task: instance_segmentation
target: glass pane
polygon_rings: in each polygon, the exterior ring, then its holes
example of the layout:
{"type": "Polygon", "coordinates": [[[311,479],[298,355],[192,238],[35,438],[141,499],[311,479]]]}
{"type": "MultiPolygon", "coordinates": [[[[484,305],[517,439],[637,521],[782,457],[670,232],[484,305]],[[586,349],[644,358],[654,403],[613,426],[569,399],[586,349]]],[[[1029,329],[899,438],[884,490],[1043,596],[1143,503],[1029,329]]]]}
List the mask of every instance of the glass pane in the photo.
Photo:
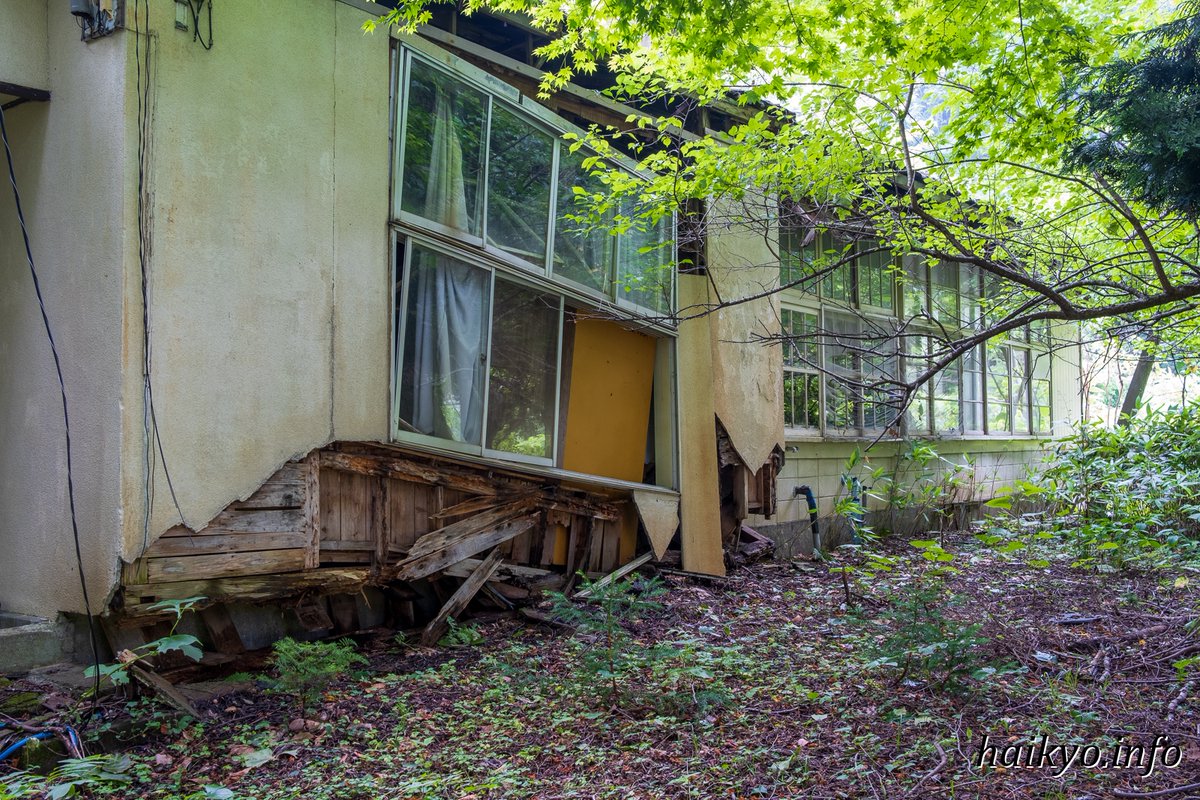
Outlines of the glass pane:
{"type": "Polygon", "coordinates": [[[399,428],[454,441],[478,445],[481,440],[487,324],[489,273],[444,255],[415,246],[412,254],[405,316],[403,364],[399,378],[399,428]]]}
{"type": "Polygon", "coordinates": [[[936,430],[940,432],[957,432],[960,427],[959,411],[960,403],[960,390],[961,382],[960,373],[961,363],[957,361],[942,370],[933,380],[934,406],[934,421],[936,430]]]}
{"type": "MultiPolygon", "coordinates": [[[[894,278],[892,254],[888,250],[864,253],[858,260],[859,286],[859,302],[863,305],[891,310],[894,303],[893,282],[894,278]]],[[[879,246],[878,242],[865,242],[860,244],[860,250],[870,250],[879,246]]]]}
{"type": "MultiPolygon", "coordinates": [[[[930,403],[931,383],[927,383],[914,394],[907,411],[907,426],[911,432],[928,432],[930,428],[930,403]]],[[[924,337],[912,337],[905,340],[907,353],[906,368],[907,377],[910,381],[923,373],[927,366],[928,340],[924,337]]]]}
{"type": "Polygon", "coordinates": [[[1051,412],[1050,380],[1035,378],[1032,385],[1033,397],[1034,432],[1041,433],[1050,432],[1052,428],[1051,412]]]}
{"type": "MultiPolygon", "coordinates": [[[[847,262],[841,264],[825,275],[821,282],[821,295],[826,298],[849,305],[853,300],[852,263],[847,262]]],[[[825,249],[820,259],[819,268],[823,270],[849,256],[851,252],[852,244],[840,243],[831,243],[828,239],[823,237],[822,242],[825,249]]]]}
{"type": "Polygon", "coordinates": [[[959,323],[959,274],[958,265],[940,261],[931,268],[931,284],[932,290],[931,313],[935,320],[946,325],[957,327],[959,323]]]}
{"type": "Polygon", "coordinates": [[[928,267],[924,260],[917,257],[908,256],[904,260],[905,266],[904,281],[902,287],[905,315],[911,317],[927,313],[929,304],[928,267]]]}
{"type": "Polygon", "coordinates": [[[983,411],[983,382],[982,365],[979,347],[974,347],[962,356],[962,418],[964,431],[973,432],[982,432],[984,428],[983,411]]]}
{"type": "Polygon", "coordinates": [[[818,269],[824,246],[824,238],[821,232],[796,226],[785,226],[780,229],[779,235],[780,257],[780,284],[785,285],[799,281],[793,288],[803,291],[814,293],[816,288],[812,282],[802,280],[818,269]],[[811,237],[807,244],[804,242],[811,237]]]}
{"type": "Polygon", "coordinates": [[[784,371],[784,421],[786,427],[795,427],[801,425],[804,414],[804,382],[807,376],[801,373],[790,372],[784,371]]]}
{"type": "Polygon", "coordinates": [[[480,231],[481,175],[484,162],[484,134],[487,111],[487,98],[482,94],[413,57],[406,94],[407,108],[404,136],[404,162],[396,171],[402,182],[400,193],[402,210],[444,225],[478,235],[480,231]]]}
{"type": "Polygon", "coordinates": [[[1010,348],[1010,363],[1012,380],[1013,412],[1013,433],[1026,434],[1031,433],[1031,409],[1030,405],[1031,395],[1030,377],[1028,371],[1028,350],[1024,348],[1010,348]]]}
{"type": "Polygon", "coordinates": [[[978,326],[981,319],[980,296],[981,298],[979,271],[978,266],[962,264],[959,271],[962,324],[966,326],[978,326]]]}
{"type": "Polygon", "coordinates": [[[828,378],[826,384],[826,428],[833,433],[849,433],[857,430],[857,425],[853,392],[848,386],[833,378],[828,378]]]}
{"type": "Polygon", "coordinates": [[[784,362],[786,366],[814,369],[819,366],[818,359],[817,318],[815,314],[783,308],[781,314],[784,336],[789,337],[784,344],[784,362]]]}
{"type": "Polygon", "coordinates": [[[1007,347],[989,347],[987,351],[988,430],[992,433],[1011,431],[1010,397],[1011,381],[1008,364],[1007,347]]]}
{"type": "Polygon", "coordinates": [[[633,227],[619,236],[617,296],[660,314],[670,311],[671,292],[674,269],[672,245],[667,229],[670,218],[665,218],[655,223],[642,223],[647,227],[644,231],[633,227]]]}
{"type": "Polygon", "coordinates": [[[498,279],[495,286],[487,425],[487,448],[549,459],[553,453],[555,398],[558,381],[558,342],[560,327],[559,298],[498,279]]]}
{"type": "Polygon", "coordinates": [[[487,232],[488,242],[538,266],[544,265],[549,217],[552,163],[554,142],[552,137],[520,119],[497,102],[493,105],[488,162],[488,201],[487,232]]]}
{"type": "Polygon", "coordinates": [[[572,153],[564,146],[560,148],[560,156],[553,260],[555,273],[588,287],[607,294],[610,272],[612,239],[607,230],[589,228],[586,220],[572,218],[583,216],[584,210],[576,204],[576,187],[587,193],[604,192],[603,184],[583,168],[584,153],[580,151],[572,153]]]}
{"type": "Polygon", "coordinates": [[[820,428],[820,402],[821,395],[819,374],[809,374],[805,382],[804,418],[802,423],[803,427],[820,428]]]}
{"type": "Polygon", "coordinates": [[[825,338],[825,365],[830,377],[826,380],[826,426],[828,430],[845,433],[858,428],[857,409],[859,400],[852,386],[859,380],[859,370],[861,343],[858,338],[859,322],[855,317],[842,314],[826,313],[825,324],[828,334],[825,338]],[[837,380],[837,376],[845,376],[846,382],[837,380]]]}

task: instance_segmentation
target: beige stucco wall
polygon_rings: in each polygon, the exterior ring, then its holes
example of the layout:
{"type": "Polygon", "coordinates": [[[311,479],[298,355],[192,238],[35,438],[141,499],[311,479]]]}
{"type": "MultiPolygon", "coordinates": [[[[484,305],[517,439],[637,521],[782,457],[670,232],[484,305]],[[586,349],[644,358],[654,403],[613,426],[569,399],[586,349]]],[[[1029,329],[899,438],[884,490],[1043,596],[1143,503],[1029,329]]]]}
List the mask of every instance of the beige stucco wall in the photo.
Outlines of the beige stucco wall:
{"type": "Polygon", "coordinates": [[[711,313],[709,323],[712,340],[713,377],[712,385],[716,414],[725,427],[735,449],[746,465],[756,470],[769,459],[772,452],[784,445],[782,374],[782,349],[773,339],[779,328],[778,262],[774,240],[778,234],[771,222],[774,215],[775,199],[750,196],[738,203],[727,201],[714,203],[712,215],[720,223],[713,228],[708,245],[709,276],[712,286],[710,301],[721,306],[711,313]]]}
{"type": "MultiPolygon", "coordinates": [[[[363,35],[364,12],[331,0],[296,0],[218,4],[214,11],[214,48],[207,52],[186,32],[174,29],[174,0],[152,0],[150,7],[154,51],[152,149],[149,183],[154,205],[150,308],[155,406],[165,454],[185,520],[201,526],[229,502],[250,493],[284,461],[334,439],[383,439],[387,434],[389,243],[387,224],[389,149],[389,41],[385,33],[363,35]]],[[[128,368],[123,494],[127,508],[139,509],[143,489],[140,373],[128,368]]],[[[150,539],[179,520],[160,471],[157,476],[150,539]]],[[[124,528],[124,557],[136,557],[144,543],[141,516],[131,513],[124,528]]],[[[133,339],[140,334],[140,316],[126,317],[133,339]]],[[[132,284],[127,306],[138,309],[137,286],[132,284]]]]}
{"type": "MultiPolygon", "coordinates": [[[[4,0],[0,7],[0,81],[34,89],[49,89],[49,74],[48,5],[47,0],[4,0]]],[[[61,13],[66,16],[65,2],[61,13]]]]}
{"type": "MultiPolygon", "coordinates": [[[[146,177],[151,214],[148,268],[155,405],[162,446],[185,520],[200,526],[230,502],[250,493],[284,461],[334,439],[383,439],[387,433],[389,362],[389,41],[386,34],[363,35],[365,12],[334,0],[295,0],[218,4],[213,21],[215,47],[206,52],[188,32],[176,30],[174,0],[151,0],[140,51],[152,53],[150,155],[146,177]]],[[[0,10],[0,80],[44,85],[54,94],[51,103],[22,105],[7,112],[23,198],[71,401],[77,505],[93,604],[99,607],[116,586],[119,564],[179,520],[160,463],[154,476],[152,519],[145,525],[141,296],[136,233],[137,162],[134,33],[128,30],[85,44],[64,4],[60,13],[35,0],[6,0],[0,10]]],[[[33,613],[80,610],[66,502],[61,413],[53,372],[6,185],[0,197],[0,443],[0,608],[33,613]]]]}
{"type": "MultiPolygon", "coordinates": [[[[0,79],[50,89],[51,102],[22,104],[5,113],[36,265],[61,358],[71,416],[75,488],[82,548],[92,603],[99,603],[115,579],[121,514],[118,494],[121,447],[122,274],[127,218],[119,194],[129,164],[122,115],[125,50],[119,36],[84,44],[65,4],[47,16],[45,2],[5,0],[0,10],[0,79]]],[[[0,200],[0,426],[0,605],[6,610],[39,614],[82,609],[67,503],[65,446],[61,403],[51,355],[34,295],[5,167],[0,200]]]]}

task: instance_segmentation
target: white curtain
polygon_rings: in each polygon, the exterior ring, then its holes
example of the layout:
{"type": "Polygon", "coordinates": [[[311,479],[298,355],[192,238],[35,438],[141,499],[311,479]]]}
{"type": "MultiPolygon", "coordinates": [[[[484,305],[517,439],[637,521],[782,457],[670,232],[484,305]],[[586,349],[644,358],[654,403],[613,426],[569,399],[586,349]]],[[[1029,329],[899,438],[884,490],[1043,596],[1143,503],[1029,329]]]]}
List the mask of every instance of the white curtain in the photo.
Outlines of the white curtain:
{"type": "MultiPolygon", "coordinates": [[[[412,351],[414,392],[412,425],[421,431],[447,440],[480,444],[485,377],[484,372],[486,301],[489,273],[442,255],[419,249],[413,253],[413,270],[409,307],[414,316],[412,351]]],[[[469,230],[463,175],[462,148],[453,117],[453,99],[438,89],[424,216],[458,230],[469,230]]]]}

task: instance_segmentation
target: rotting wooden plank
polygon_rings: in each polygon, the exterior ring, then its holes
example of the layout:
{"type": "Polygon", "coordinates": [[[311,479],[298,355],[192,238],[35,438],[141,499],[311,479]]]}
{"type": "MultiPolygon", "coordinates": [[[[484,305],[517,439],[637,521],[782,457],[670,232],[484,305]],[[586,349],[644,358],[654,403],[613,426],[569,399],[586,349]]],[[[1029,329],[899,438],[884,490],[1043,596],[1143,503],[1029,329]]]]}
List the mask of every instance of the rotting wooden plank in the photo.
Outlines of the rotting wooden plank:
{"type": "Polygon", "coordinates": [[[182,537],[173,537],[156,541],[146,553],[144,559],[154,559],[166,557],[276,550],[303,548],[308,544],[304,533],[279,533],[228,534],[182,537]]]}
{"type": "Polygon", "coordinates": [[[362,552],[373,553],[375,548],[375,542],[372,540],[349,540],[345,541],[328,541],[321,544],[322,550],[328,552],[362,552]]]}
{"type": "Polygon", "coordinates": [[[434,552],[491,527],[500,522],[523,513],[534,505],[531,497],[503,505],[494,509],[454,523],[430,532],[417,541],[409,551],[410,558],[434,552]]]}
{"type": "Polygon", "coordinates": [[[412,497],[412,515],[411,528],[415,537],[414,542],[434,529],[430,519],[430,511],[436,507],[431,496],[431,486],[415,485],[412,497]]]}
{"type": "MultiPolygon", "coordinates": [[[[512,563],[503,563],[497,573],[497,577],[522,584],[551,577],[559,577],[558,573],[544,569],[512,563]]],[[[466,578],[482,563],[480,559],[472,558],[467,558],[443,569],[443,575],[451,577],[466,578]]]]}
{"type": "Polygon", "coordinates": [[[464,471],[449,469],[443,466],[431,466],[401,458],[386,458],[335,452],[321,452],[321,461],[324,466],[348,472],[370,475],[380,475],[392,478],[416,481],[432,485],[441,485],[475,494],[497,494],[497,488],[494,482],[481,475],[477,475],[464,471]]]}
{"type": "Polygon", "coordinates": [[[237,654],[244,653],[246,649],[235,624],[227,609],[222,605],[215,605],[200,611],[199,615],[209,633],[212,643],[218,652],[229,654],[237,654]]]}
{"type": "Polygon", "coordinates": [[[283,532],[301,532],[304,528],[303,512],[300,508],[292,509],[225,509],[204,528],[196,532],[195,535],[219,535],[232,533],[283,532]]]}
{"type": "Polygon", "coordinates": [[[654,557],[653,552],[647,552],[625,565],[597,580],[585,588],[575,593],[574,598],[585,599],[591,596],[596,592],[623,578],[651,561],[654,557]]]}
{"type": "Polygon", "coordinates": [[[447,626],[447,622],[450,617],[460,614],[500,565],[501,554],[497,549],[493,549],[489,554],[454,593],[424,630],[420,640],[422,645],[431,646],[439,640],[447,626]]]}
{"type": "Polygon", "coordinates": [[[352,540],[357,541],[368,540],[373,541],[375,526],[372,519],[372,496],[375,476],[353,474],[343,477],[342,492],[340,497],[341,519],[341,540],[345,541],[352,540]]]}
{"type": "Polygon", "coordinates": [[[401,580],[414,580],[428,576],[464,559],[508,540],[534,527],[538,517],[534,514],[485,528],[471,528],[468,533],[446,543],[444,547],[409,558],[390,570],[385,570],[383,574],[401,580]]]}
{"type": "Polygon", "coordinates": [[[240,576],[283,572],[304,569],[306,550],[302,548],[295,549],[202,555],[147,559],[148,575],[150,582],[240,576]]]}
{"type": "Polygon", "coordinates": [[[429,516],[433,519],[441,520],[459,516],[479,513],[490,509],[502,503],[515,498],[502,498],[495,495],[474,496],[461,502],[436,512],[429,516]]]}
{"type": "Polygon", "coordinates": [[[390,518],[389,509],[390,503],[389,494],[390,480],[385,477],[378,476],[373,479],[371,504],[375,543],[374,562],[378,567],[386,563],[389,550],[390,535],[389,530],[390,518]]]}
{"type": "Polygon", "coordinates": [[[219,602],[254,602],[285,598],[312,591],[351,593],[358,592],[370,579],[369,569],[354,567],[331,567],[303,572],[160,582],[125,588],[125,606],[119,610],[122,615],[132,617],[161,616],[161,611],[156,612],[149,609],[151,605],[162,600],[204,597],[197,605],[202,608],[219,602]]]}
{"type": "Polygon", "coordinates": [[[318,458],[319,478],[319,497],[318,501],[319,509],[319,538],[320,542],[341,540],[341,522],[339,502],[344,473],[321,466],[323,459],[318,458]]]}
{"type": "Polygon", "coordinates": [[[303,472],[304,484],[303,512],[304,532],[306,540],[305,569],[314,569],[320,567],[321,519],[321,470],[319,457],[314,452],[305,459],[303,472]]]}
{"type": "Polygon", "coordinates": [[[573,533],[575,540],[573,551],[569,553],[567,575],[563,591],[569,594],[578,578],[578,574],[585,570],[590,554],[593,542],[597,534],[596,528],[601,524],[589,517],[582,517],[577,519],[572,527],[579,530],[573,533]]]}
{"type": "Polygon", "coordinates": [[[256,509],[274,509],[299,507],[303,503],[304,481],[285,483],[267,482],[244,500],[231,504],[231,508],[239,510],[256,509]]]}
{"type": "Polygon", "coordinates": [[[389,550],[399,549],[406,551],[415,541],[417,536],[412,527],[412,512],[414,491],[423,490],[423,485],[410,482],[387,478],[389,485],[389,494],[390,520],[389,525],[390,535],[389,550]]]}
{"type": "MultiPolygon", "coordinates": [[[[687,502],[681,504],[681,545],[683,565],[686,570],[724,576],[724,555],[722,547],[716,432],[716,414],[713,388],[712,342],[709,315],[680,322],[676,344],[677,367],[680,383],[677,401],[679,419],[688,421],[680,427],[680,489],[687,502]]],[[[679,275],[677,283],[680,307],[701,306],[709,302],[709,278],[705,275],[679,275]]]]}

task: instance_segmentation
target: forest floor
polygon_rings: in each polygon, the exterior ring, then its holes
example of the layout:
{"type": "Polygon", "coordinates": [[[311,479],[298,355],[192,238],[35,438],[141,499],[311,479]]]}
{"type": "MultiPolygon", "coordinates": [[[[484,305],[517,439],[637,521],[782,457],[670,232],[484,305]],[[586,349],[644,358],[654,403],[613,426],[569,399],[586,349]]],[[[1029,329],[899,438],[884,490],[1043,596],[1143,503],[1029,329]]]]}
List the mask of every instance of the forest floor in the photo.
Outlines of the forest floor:
{"type": "Polygon", "coordinates": [[[257,800],[392,798],[1063,798],[1200,796],[1200,789],[1156,795],[1200,780],[1200,667],[1186,659],[1200,650],[1200,638],[1184,626],[1200,612],[1199,575],[1184,569],[1106,572],[1076,567],[1066,553],[985,547],[973,536],[955,533],[939,544],[898,542],[878,546],[890,571],[873,571],[861,555],[845,575],[820,562],[762,563],[735,570],[725,581],[701,582],[666,575],[659,608],[621,616],[613,662],[601,663],[609,638],[593,625],[574,630],[504,618],[457,629],[458,646],[419,649],[382,634],[359,642],[370,666],[328,686],[318,706],[302,716],[292,698],[268,691],[269,678],[241,675],[230,693],[199,705],[201,719],[179,719],[143,703],[134,716],[142,737],[121,769],[130,781],[87,788],[85,795],[157,798],[239,797],[257,800]],[[1114,766],[1136,743],[1158,762],[1152,770],[1114,766]],[[1022,743],[1043,742],[1032,767],[1003,767],[1022,743]]]}

